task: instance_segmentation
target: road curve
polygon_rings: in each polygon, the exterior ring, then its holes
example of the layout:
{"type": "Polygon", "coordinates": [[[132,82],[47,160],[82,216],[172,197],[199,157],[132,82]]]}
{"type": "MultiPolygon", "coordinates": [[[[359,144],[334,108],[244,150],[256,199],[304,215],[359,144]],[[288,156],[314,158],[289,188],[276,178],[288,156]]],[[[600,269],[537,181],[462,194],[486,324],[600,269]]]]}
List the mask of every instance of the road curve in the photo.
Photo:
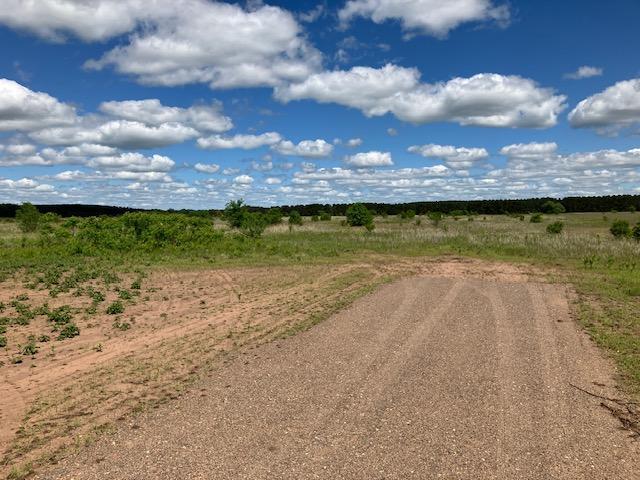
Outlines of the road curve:
{"type": "Polygon", "coordinates": [[[198,389],[180,399],[134,419],[132,424],[40,475],[41,479],[424,479],[640,479],[640,442],[631,438],[596,399],[572,387],[570,383],[599,394],[614,395],[612,368],[570,318],[564,289],[556,285],[503,282],[464,278],[422,277],[403,280],[384,287],[307,332],[248,351],[221,367],[198,389]]]}

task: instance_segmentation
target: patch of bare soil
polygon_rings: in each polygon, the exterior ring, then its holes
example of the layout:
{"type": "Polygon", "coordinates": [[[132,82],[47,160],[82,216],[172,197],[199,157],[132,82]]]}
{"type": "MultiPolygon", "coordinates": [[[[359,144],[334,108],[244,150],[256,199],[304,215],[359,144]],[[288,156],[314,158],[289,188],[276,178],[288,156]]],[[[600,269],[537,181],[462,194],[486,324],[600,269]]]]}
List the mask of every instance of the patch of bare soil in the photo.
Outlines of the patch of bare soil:
{"type": "MultiPolygon", "coordinates": [[[[324,266],[245,268],[187,271],[155,271],[144,282],[139,295],[125,303],[125,311],[118,315],[106,315],[105,307],[117,298],[117,292],[110,291],[94,315],[75,315],[81,335],[58,342],[52,333],[50,342],[38,344],[39,352],[32,357],[21,355],[22,364],[10,362],[17,354],[16,345],[26,343],[29,335],[39,335],[51,331],[51,323],[44,317],[37,317],[23,327],[12,327],[9,333],[10,346],[0,353],[3,364],[0,368],[0,452],[4,452],[3,469],[28,461],[54,460],[71,445],[79,447],[94,440],[96,432],[110,428],[130,412],[153,407],[178,396],[195,381],[208,374],[241,347],[248,347],[301,330],[324,318],[374,286],[400,276],[428,275],[521,282],[542,278],[544,273],[513,265],[455,258],[440,260],[418,259],[324,266]]],[[[15,281],[5,283],[0,291],[0,301],[7,304],[20,295],[29,295],[27,303],[36,306],[48,303],[49,309],[67,305],[79,312],[86,311],[91,302],[87,298],[64,294],[52,299],[43,291],[32,291],[15,281]]]]}

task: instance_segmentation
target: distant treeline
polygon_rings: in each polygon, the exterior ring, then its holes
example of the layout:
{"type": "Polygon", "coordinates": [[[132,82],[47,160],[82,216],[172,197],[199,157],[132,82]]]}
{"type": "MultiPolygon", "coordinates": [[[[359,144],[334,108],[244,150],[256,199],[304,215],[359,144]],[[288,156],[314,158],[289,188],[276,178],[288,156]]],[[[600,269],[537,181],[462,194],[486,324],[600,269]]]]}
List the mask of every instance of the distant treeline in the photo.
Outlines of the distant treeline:
{"type": "MultiPolygon", "coordinates": [[[[428,212],[466,212],[484,215],[514,213],[522,214],[541,211],[544,203],[550,200],[556,200],[563,204],[567,212],[600,212],[640,210],[640,195],[618,195],[616,196],[581,197],[568,197],[560,199],[543,198],[455,201],[457,200],[417,202],[392,204],[384,203],[364,203],[368,208],[377,214],[395,215],[411,209],[420,216],[428,212]]],[[[115,216],[130,212],[149,210],[112,206],[73,204],[54,204],[50,205],[36,205],[41,214],[51,212],[64,217],[77,216],[81,217],[98,216],[115,216]]],[[[320,211],[335,215],[344,215],[349,204],[309,204],[307,205],[290,205],[279,207],[285,215],[294,210],[305,216],[318,215],[320,211]]],[[[221,214],[221,210],[212,209],[206,210],[171,210],[170,212],[204,216],[221,214]]],[[[10,218],[14,217],[18,204],[0,204],[0,217],[10,218]]],[[[257,207],[249,207],[253,211],[265,211],[269,208],[257,207]]]]}

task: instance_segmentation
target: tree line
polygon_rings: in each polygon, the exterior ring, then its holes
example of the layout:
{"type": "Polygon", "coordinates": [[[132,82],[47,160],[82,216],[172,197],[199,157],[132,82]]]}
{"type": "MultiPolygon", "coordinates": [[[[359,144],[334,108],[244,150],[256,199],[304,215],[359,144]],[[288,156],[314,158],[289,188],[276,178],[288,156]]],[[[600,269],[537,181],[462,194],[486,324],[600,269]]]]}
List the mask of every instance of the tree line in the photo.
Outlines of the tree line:
{"type": "MultiPolygon", "coordinates": [[[[447,214],[454,212],[464,212],[487,215],[496,214],[522,214],[543,211],[543,205],[551,200],[560,202],[567,212],[592,212],[633,211],[640,210],[640,195],[617,195],[611,196],[549,198],[474,200],[456,200],[401,203],[380,203],[364,202],[365,206],[372,212],[379,215],[397,215],[409,210],[423,216],[429,212],[440,212],[447,214]]],[[[43,213],[53,213],[63,217],[117,216],[129,212],[137,212],[145,210],[132,208],[115,206],[72,204],[57,204],[55,205],[37,205],[38,210],[43,213]]],[[[331,215],[344,216],[350,204],[321,204],[315,203],[303,205],[285,205],[277,208],[286,215],[295,210],[303,216],[312,216],[319,215],[323,212],[331,215]]],[[[170,213],[184,213],[197,216],[222,215],[223,209],[181,210],[164,210],[170,213]]],[[[0,204],[0,217],[13,218],[19,205],[15,204],[0,204]]],[[[247,207],[250,212],[267,212],[271,209],[266,207],[247,207]]]]}

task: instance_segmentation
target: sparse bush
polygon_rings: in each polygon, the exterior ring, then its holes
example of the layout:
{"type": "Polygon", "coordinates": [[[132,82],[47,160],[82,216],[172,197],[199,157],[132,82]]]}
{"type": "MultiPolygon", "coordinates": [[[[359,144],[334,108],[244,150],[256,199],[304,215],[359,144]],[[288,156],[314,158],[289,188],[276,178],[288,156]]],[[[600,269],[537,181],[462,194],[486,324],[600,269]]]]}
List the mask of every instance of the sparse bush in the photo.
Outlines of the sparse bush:
{"type": "Polygon", "coordinates": [[[125,289],[121,289],[118,293],[118,297],[123,300],[129,300],[133,298],[133,296],[130,291],[125,289]]]}
{"type": "Polygon", "coordinates": [[[268,222],[264,215],[260,213],[254,212],[247,212],[244,217],[242,223],[240,227],[240,231],[245,235],[251,238],[259,238],[267,227],[268,222]]]}
{"type": "Polygon", "coordinates": [[[403,219],[407,219],[409,220],[415,218],[416,214],[417,213],[413,210],[409,209],[410,210],[402,211],[400,214],[400,218],[403,219]]]}
{"type": "Polygon", "coordinates": [[[30,339],[27,344],[21,347],[20,352],[23,356],[30,356],[34,355],[38,352],[38,348],[36,344],[35,343],[34,339],[30,339]]]}
{"type": "Polygon", "coordinates": [[[50,336],[46,335],[47,334],[43,334],[38,337],[38,341],[42,343],[45,343],[50,341],[50,336]]]}
{"type": "Polygon", "coordinates": [[[565,213],[566,210],[563,204],[557,201],[550,200],[543,203],[541,207],[541,211],[546,214],[558,214],[565,213]]]}
{"type": "Polygon", "coordinates": [[[640,241],[640,222],[638,222],[634,227],[632,231],[632,236],[635,240],[640,241]]]}
{"type": "Polygon", "coordinates": [[[6,336],[2,335],[0,335],[0,348],[2,348],[6,347],[7,343],[7,341],[6,336]]]}
{"type": "Polygon", "coordinates": [[[64,327],[60,332],[58,336],[58,340],[62,340],[70,338],[72,338],[79,335],[80,334],[80,330],[79,329],[75,323],[69,323],[64,326],[64,327]]]}
{"type": "Polygon", "coordinates": [[[543,217],[541,213],[535,213],[533,214],[532,214],[529,221],[531,222],[529,223],[542,223],[543,219],[543,217]]]}
{"type": "Polygon", "coordinates": [[[367,208],[364,204],[360,203],[356,203],[349,206],[346,211],[346,221],[348,225],[353,226],[365,226],[373,223],[373,215],[367,208]]]}
{"type": "Polygon", "coordinates": [[[365,225],[365,227],[366,231],[370,233],[374,231],[375,229],[375,224],[372,222],[371,222],[365,225]]]}
{"type": "Polygon", "coordinates": [[[632,233],[629,223],[625,220],[617,220],[613,222],[613,223],[610,229],[612,235],[617,238],[630,237],[632,233]]]}
{"type": "Polygon", "coordinates": [[[332,217],[330,213],[324,211],[320,211],[319,213],[319,217],[320,221],[331,221],[332,217]]]}
{"type": "Polygon", "coordinates": [[[421,224],[421,220],[420,218],[416,218],[415,223],[416,226],[420,226],[421,224]]]}
{"type": "Polygon", "coordinates": [[[26,202],[21,205],[16,211],[16,220],[20,229],[25,233],[32,232],[36,231],[40,222],[40,214],[37,208],[33,204],[26,202]]]}
{"type": "Polygon", "coordinates": [[[318,222],[319,220],[319,216],[317,215],[312,215],[311,220],[313,222],[318,222]]]}
{"type": "Polygon", "coordinates": [[[298,211],[294,210],[293,210],[289,213],[288,224],[292,226],[296,225],[300,226],[303,224],[303,220],[301,215],[298,211]]]}
{"type": "Polygon", "coordinates": [[[563,222],[559,221],[555,221],[557,222],[550,223],[546,228],[547,233],[552,234],[560,234],[563,230],[564,226],[563,222]]]}
{"type": "Polygon", "coordinates": [[[115,301],[108,306],[106,310],[106,313],[110,315],[115,315],[120,314],[124,312],[124,306],[122,302],[118,300],[119,301],[115,301]]]}
{"type": "Polygon", "coordinates": [[[117,320],[112,323],[113,328],[123,331],[129,330],[131,328],[131,324],[127,322],[122,322],[119,320],[117,320]]]}
{"type": "Polygon", "coordinates": [[[442,212],[435,211],[433,212],[429,212],[428,211],[427,216],[433,225],[437,228],[442,220],[443,216],[442,212]]]}
{"type": "Polygon", "coordinates": [[[71,307],[67,305],[62,306],[57,308],[53,310],[48,313],[48,320],[58,325],[63,324],[69,323],[72,318],[71,307]]]}

